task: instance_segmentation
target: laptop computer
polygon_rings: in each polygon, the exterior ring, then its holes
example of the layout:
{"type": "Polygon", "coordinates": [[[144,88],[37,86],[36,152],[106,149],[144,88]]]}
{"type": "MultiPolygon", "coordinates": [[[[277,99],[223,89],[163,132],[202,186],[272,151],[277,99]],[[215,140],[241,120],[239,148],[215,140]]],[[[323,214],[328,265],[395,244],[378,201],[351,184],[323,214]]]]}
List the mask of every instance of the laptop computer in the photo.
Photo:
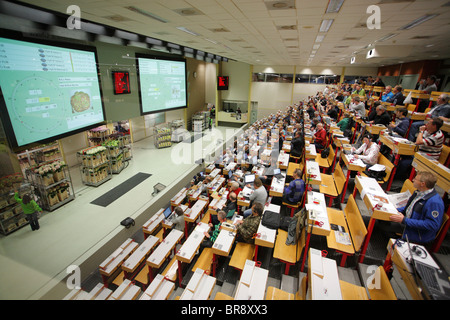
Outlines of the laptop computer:
{"type": "Polygon", "coordinates": [[[169,207],[165,209],[163,213],[166,219],[172,214],[172,212],[171,207],[169,207]]]}
{"type": "Polygon", "coordinates": [[[274,172],[274,177],[278,179],[281,179],[285,177],[281,174],[281,170],[278,168],[276,169],[274,169],[273,174],[274,172]]]}
{"type": "Polygon", "coordinates": [[[254,174],[248,174],[250,175],[245,175],[244,177],[244,181],[245,185],[249,184],[252,185],[254,184],[255,176],[254,174]]]}
{"type": "Polygon", "coordinates": [[[443,270],[422,262],[418,259],[422,259],[419,252],[424,252],[424,254],[429,254],[422,249],[417,249],[416,245],[412,250],[408,237],[406,236],[407,243],[410,256],[409,261],[408,261],[412,267],[415,280],[419,288],[421,288],[425,298],[435,300],[450,300],[450,285],[447,273],[443,270]]]}

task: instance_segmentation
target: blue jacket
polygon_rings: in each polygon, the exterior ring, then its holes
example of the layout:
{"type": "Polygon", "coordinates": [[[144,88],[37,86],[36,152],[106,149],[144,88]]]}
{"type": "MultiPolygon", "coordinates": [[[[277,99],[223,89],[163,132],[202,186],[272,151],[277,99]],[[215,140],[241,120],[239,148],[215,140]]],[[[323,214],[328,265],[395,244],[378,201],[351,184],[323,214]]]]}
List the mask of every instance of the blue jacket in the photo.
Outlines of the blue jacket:
{"type": "MultiPolygon", "coordinates": [[[[444,212],[444,204],[442,199],[438,193],[433,188],[433,191],[415,203],[410,219],[405,217],[402,223],[405,225],[405,229],[402,238],[405,239],[407,234],[409,241],[420,244],[426,244],[434,240],[442,224],[444,212]]],[[[417,191],[416,190],[410,198],[409,198],[406,206],[398,209],[401,213],[405,214],[406,209],[417,195],[417,191]]]]}
{"type": "Polygon", "coordinates": [[[285,187],[284,193],[287,197],[288,200],[293,203],[299,202],[302,198],[303,194],[305,190],[305,184],[303,180],[301,179],[297,179],[292,181],[291,181],[287,187],[285,187]]]}
{"type": "Polygon", "coordinates": [[[409,122],[410,122],[409,118],[405,117],[398,121],[400,121],[393,129],[393,131],[404,137],[409,127],[409,122]]]}

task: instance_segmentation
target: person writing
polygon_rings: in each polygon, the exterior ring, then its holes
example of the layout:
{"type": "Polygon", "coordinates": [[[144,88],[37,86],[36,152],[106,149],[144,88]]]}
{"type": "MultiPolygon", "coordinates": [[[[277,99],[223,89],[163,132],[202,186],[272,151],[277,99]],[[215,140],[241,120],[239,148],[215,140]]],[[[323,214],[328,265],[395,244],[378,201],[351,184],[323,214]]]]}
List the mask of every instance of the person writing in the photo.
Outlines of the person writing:
{"type": "Polygon", "coordinates": [[[372,166],[378,162],[379,152],[379,148],[378,144],[373,142],[372,139],[372,135],[370,134],[366,134],[363,138],[363,143],[360,148],[356,149],[352,146],[352,153],[354,153],[354,157],[357,159],[361,159],[366,166],[368,168],[372,166]]]}
{"type": "Polygon", "coordinates": [[[23,195],[22,199],[21,197],[20,199],[19,194],[17,190],[16,189],[14,196],[16,202],[20,204],[25,215],[31,227],[32,231],[34,231],[40,229],[40,226],[38,220],[38,213],[42,213],[43,211],[36,202],[32,199],[31,195],[27,193],[23,195]]]}
{"type": "Polygon", "coordinates": [[[237,228],[236,239],[239,242],[254,243],[254,237],[258,229],[261,219],[264,208],[262,204],[255,202],[251,209],[251,215],[246,218],[242,220],[238,220],[236,223],[237,228]]]}
{"type": "Polygon", "coordinates": [[[441,226],[444,213],[444,204],[441,197],[434,188],[437,180],[436,176],[429,172],[418,172],[412,183],[416,189],[405,206],[398,209],[398,214],[392,215],[388,218],[396,225],[392,226],[402,233],[402,239],[406,239],[406,235],[409,241],[420,244],[428,244],[434,240],[441,226]]]}

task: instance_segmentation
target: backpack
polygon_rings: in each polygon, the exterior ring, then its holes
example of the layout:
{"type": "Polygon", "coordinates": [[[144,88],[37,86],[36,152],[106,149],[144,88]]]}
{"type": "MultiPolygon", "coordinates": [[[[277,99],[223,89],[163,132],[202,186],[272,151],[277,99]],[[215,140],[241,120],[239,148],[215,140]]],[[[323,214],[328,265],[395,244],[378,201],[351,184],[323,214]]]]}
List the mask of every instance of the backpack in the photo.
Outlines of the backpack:
{"type": "Polygon", "coordinates": [[[326,158],[328,157],[330,152],[330,148],[328,147],[324,149],[321,151],[321,158],[326,158]]]}
{"type": "Polygon", "coordinates": [[[281,217],[279,213],[268,210],[266,210],[263,215],[261,223],[264,226],[271,229],[277,229],[280,227],[281,217]]]}

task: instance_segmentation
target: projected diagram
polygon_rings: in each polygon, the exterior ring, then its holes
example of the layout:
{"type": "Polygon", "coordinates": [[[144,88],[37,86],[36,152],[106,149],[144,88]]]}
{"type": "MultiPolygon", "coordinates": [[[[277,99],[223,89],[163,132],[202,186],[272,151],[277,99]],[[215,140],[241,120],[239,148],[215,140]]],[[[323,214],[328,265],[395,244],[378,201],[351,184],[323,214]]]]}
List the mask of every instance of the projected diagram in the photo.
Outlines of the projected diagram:
{"type": "Polygon", "coordinates": [[[103,121],[103,112],[94,53],[56,47],[52,47],[31,43],[22,44],[23,42],[0,38],[0,81],[11,123],[19,146],[61,134],[103,121]]]}
{"type": "Polygon", "coordinates": [[[18,123],[26,128],[31,132],[49,133],[55,129],[62,126],[64,115],[64,108],[61,108],[65,101],[63,93],[59,92],[57,85],[47,79],[36,76],[32,76],[17,82],[11,96],[11,105],[14,116],[12,120],[16,119],[18,123]]]}
{"type": "Polygon", "coordinates": [[[167,109],[186,106],[186,90],[185,67],[185,63],[181,61],[177,61],[153,59],[138,58],[139,68],[139,75],[142,103],[142,109],[143,113],[161,111],[167,109]]]}

